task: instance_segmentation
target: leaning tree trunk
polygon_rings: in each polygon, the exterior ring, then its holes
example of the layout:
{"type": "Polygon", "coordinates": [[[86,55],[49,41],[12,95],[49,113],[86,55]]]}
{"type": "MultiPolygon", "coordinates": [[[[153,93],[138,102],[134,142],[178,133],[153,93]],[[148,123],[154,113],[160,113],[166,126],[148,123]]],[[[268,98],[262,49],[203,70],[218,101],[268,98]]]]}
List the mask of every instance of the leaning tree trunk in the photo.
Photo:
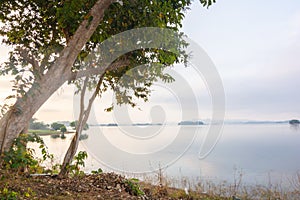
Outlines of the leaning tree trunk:
{"type": "Polygon", "coordinates": [[[65,155],[61,168],[59,175],[61,177],[67,176],[69,172],[68,167],[71,163],[76,152],[78,148],[79,140],[81,134],[83,129],[83,123],[85,124],[87,120],[87,118],[85,117],[84,100],[86,90],[89,78],[87,77],[86,76],[83,87],[81,91],[80,104],[80,111],[79,118],[77,124],[75,122],[76,128],[76,132],[72,139],[71,143],[65,155]]]}
{"type": "Polygon", "coordinates": [[[64,159],[63,163],[61,167],[61,170],[59,174],[59,178],[60,176],[61,178],[67,176],[69,172],[68,167],[72,161],[74,156],[76,153],[78,147],[80,134],[81,134],[81,131],[76,131],[76,132],[66,153],[64,159]]]}
{"type": "Polygon", "coordinates": [[[54,74],[53,72],[53,76],[46,76],[37,83],[35,83],[32,87],[26,94],[26,95],[21,98],[17,99],[16,103],[12,106],[10,110],[6,113],[0,121],[0,152],[1,154],[9,149],[12,144],[14,139],[28,127],[29,122],[32,117],[37,111],[50,97],[59,87],[61,87],[65,80],[61,78],[61,73],[59,76],[54,74]]]}

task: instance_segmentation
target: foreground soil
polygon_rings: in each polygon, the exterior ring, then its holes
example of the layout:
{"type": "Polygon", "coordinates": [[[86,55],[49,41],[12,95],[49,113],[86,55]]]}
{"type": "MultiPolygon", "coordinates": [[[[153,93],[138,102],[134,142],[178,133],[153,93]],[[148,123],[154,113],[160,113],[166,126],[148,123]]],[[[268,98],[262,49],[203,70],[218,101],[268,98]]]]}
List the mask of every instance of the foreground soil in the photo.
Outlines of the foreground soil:
{"type": "Polygon", "coordinates": [[[0,175],[0,199],[65,199],[63,200],[72,199],[208,199],[223,199],[218,197],[217,198],[209,197],[204,194],[198,194],[194,192],[190,192],[187,195],[184,190],[166,187],[164,186],[157,186],[141,182],[137,183],[114,173],[105,173],[65,178],[59,178],[56,176],[28,176],[11,174],[3,171],[0,175]],[[140,191],[144,194],[136,194],[140,191]],[[16,196],[12,198],[11,196],[16,196]]]}

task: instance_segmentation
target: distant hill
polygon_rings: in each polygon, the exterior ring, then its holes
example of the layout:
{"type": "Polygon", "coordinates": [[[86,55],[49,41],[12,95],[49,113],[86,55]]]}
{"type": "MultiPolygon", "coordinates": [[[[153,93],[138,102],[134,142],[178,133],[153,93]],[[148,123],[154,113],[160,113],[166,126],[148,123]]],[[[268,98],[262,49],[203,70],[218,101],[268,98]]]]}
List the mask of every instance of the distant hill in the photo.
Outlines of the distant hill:
{"type": "Polygon", "coordinates": [[[179,125],[203,125],[205,124],[201,121],[182,121],[177,124],[179,125]]]}

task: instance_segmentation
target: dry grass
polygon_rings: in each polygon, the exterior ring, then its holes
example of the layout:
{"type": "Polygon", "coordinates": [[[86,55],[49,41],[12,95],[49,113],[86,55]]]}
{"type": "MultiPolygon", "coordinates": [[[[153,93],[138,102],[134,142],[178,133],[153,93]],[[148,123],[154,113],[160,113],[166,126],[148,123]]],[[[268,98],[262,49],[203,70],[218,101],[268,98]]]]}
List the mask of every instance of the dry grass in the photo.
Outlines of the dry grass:
{"type": "Polygon", "coordinates": [[[177,190],[167,190],[170,197],[177,199],[224,199],[233,199],[232,197],[234,196],[240,199],[247,200],[299,200],[300,198],[300,171],[293,177],[289,179],[289,185],[281,183],[283,182],[276,183],[271,181],[271,177],[267,177],[268,183],[264,185],[261,184],[249,185],[243,183],[243,179],[244,173],[241,171],[237,171],[234,173],[233,182],[224,181],[218,182],[211,180],[205,180],[198,178],[191,179],[190,177],[169,177],[163,174],[163,170],[158,170],[156,173],[150,176],[149,175],[140,175],[138,178],[144,181],[144,185],[150,184],[158,185],[157,193],[163,193],[164,188],[177,188],[177,190]]]}

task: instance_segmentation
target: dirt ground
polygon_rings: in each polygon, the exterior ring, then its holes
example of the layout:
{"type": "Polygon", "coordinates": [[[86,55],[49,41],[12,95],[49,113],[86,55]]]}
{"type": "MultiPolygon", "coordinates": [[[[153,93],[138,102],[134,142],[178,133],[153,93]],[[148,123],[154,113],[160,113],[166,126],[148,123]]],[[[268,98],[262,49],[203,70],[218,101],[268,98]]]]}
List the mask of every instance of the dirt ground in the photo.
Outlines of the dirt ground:
{"type": "Polygon", "coordinates": [[[199,195],[201,194],[191,194],[187,195],[185,191],[183,190],[161,186],[157,186],[145,183],[137,182],[114,173],[105,173],[65,178],[61,179],[56,176],[28,176],[12,174],[3,171],[0,175],[0,199],[62,199],[66,200],[71,199],[116,199],[193,199],[216,199],[199,195]]]}

